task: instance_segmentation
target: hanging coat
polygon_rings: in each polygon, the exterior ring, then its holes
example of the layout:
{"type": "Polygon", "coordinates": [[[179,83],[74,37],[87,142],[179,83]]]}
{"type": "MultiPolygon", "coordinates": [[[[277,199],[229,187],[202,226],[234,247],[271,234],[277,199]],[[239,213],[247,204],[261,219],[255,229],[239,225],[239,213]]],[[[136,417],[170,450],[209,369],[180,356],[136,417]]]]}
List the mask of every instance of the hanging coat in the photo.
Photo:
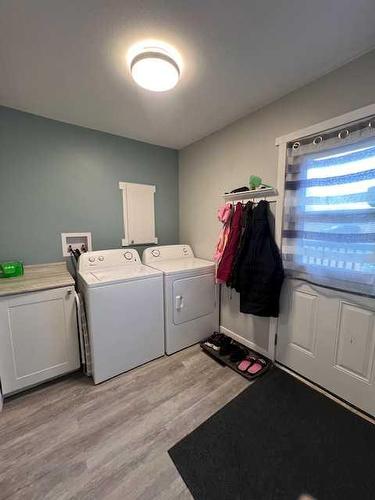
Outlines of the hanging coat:
{"type": "Polygon", "coordinates": [[[222,222],[223,226],[220,232],[218,241],[216,247],[215,253],[213,258],[218,264],[222,257],[229,238],[231,224],[232,210],[232,204],[227,203],[219,208],[217,212],[217,216],[220,222],[222,222]]]}
{"type": "Polygon", "coordinates": [[[269,202],[262,200],[253,211],[251,235],[239,273],[240,291],[240,312],[265,317],[277,317],[279,313],[279,298],[284,276],[282,261],[278,248],[272,234],[268,218],[269,202]]]}
{"type": "Polygon", "coordinates": [[[231,275],[234,258],[238,247],[239,241],[241,234],[241,225],[243,209],[241,201],[236,206],[236,208],[232,220],[231,227],[228,239],[228,242],[225,248],[224,252],[217,269],[217,282],[222,283],[226,283],[229,279],[231,275]]]}
{"type": "Polygon", "coordinates": [[[241,234],[240,241],[233,263],[231,275],[227,282],[227,286],[234,288],[238,293],[240,290],[240,271],[241,267],[249,241],[251,237],[252,221],[252,214],[253,204],[250,200],[246,205],[243,211],[241,226],[241,234]]]}

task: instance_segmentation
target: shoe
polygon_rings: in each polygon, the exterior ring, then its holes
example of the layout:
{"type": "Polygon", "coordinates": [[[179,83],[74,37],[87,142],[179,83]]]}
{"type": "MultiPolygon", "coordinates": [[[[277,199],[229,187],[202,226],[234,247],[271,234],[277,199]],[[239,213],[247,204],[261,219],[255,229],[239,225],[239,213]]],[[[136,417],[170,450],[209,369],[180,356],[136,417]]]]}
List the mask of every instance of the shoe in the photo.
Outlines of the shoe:
{"type": "Polygon", "coordinates": [[[232,340],[230,337],[225,337],[220,343],[220,351],[219,351],[221,356],[225,356],[231,353],[233,349],[233,345],[232,340]]]}
{"type": "Polygon", "coordinates": [[[245,358],[249,353],[249,351],[244,347],[239,346],[238,344],[234,344],[230,356],[230,361],[234,363],[237,363],[245,358]]]}
{"type": "Polygon", "coordinates": [[[217,341],[224,335],[217,332],[214,332],[204,343],[205,346],[212,348],[216,350],[220,350],[218,349],[216,349],[217,343],[217,341]]]}

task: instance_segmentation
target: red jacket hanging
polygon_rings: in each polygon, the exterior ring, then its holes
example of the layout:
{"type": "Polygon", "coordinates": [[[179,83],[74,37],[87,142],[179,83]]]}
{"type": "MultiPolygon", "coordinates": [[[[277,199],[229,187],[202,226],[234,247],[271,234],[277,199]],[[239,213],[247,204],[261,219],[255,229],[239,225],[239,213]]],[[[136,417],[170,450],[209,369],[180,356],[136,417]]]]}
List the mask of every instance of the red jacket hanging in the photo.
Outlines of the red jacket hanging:
{"type": "Polygon", "coordinates": [[[226,283],[229,279],[231,275],[233,262],[235,257],[238,246],[241,233],[241,224],[243,208],[241,202],[237,203],[235,212],[232,219],[232,223],[229,236],[228,241],[221,259],[217,269],[217,281],[221,283],[226,283]]]}

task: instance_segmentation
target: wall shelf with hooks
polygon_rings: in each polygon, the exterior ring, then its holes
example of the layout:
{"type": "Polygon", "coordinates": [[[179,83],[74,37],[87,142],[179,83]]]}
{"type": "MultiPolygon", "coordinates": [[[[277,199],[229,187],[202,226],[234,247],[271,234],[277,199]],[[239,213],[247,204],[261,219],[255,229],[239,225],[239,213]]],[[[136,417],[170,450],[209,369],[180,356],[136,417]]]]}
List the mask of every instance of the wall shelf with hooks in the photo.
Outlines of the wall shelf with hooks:
{"type": "Polygon", "coordinates": [[[272,188],[268,188],[260,190],[252,190],[244,191],[236,193],[227,193],[223,195],[224,201],[237,201],[257,199],[266,199],[269,201],[276,201],[278,193],[277,189],[270,187],[272,188]]]}

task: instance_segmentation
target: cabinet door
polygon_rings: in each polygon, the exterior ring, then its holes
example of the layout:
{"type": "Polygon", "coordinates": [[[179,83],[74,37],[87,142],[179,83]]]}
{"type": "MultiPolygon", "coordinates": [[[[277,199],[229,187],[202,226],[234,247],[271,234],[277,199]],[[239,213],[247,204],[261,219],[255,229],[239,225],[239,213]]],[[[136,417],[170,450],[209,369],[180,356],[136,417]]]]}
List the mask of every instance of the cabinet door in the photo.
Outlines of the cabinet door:
{"type": "Polygon", "coordinates": [[[135,244],[142,244],[157,243],[157,239],[155,235],[155,213],[154,204],[155,186],[151,185],[147,185],[121,182],[120,187],[123,193],[124,236],[123,242],[123,246],[127,246],[135,244]]]}
{"type": "Polygon", "coordinates": [[[8,394],[68,372],[78,369],[80,365],[79,357],[78,340],[73,287],[36,292],[0,299],[0,374],[3,393],[8,394]]]}

